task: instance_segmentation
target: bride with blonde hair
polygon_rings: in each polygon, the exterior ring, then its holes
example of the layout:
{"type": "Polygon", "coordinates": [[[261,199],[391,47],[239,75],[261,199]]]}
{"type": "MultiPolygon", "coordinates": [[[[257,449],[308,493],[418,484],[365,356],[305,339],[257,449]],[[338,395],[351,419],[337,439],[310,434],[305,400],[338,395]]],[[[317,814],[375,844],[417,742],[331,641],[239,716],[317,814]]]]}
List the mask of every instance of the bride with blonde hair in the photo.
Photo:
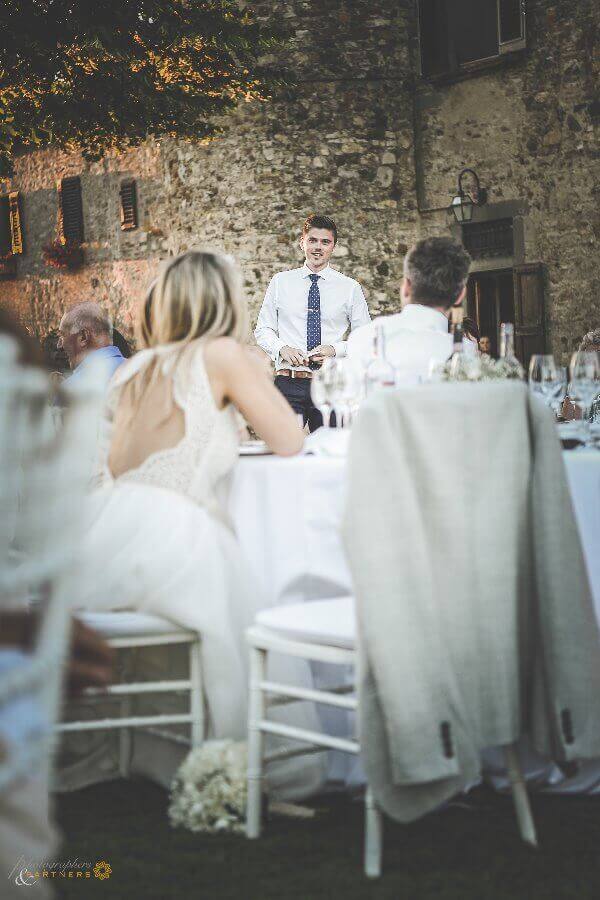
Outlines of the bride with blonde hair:
{"type": "MultiPolygon", "coordinates": [[[[244,344],[248,334],[248,316],[237,270],[227,257],[213,252],[189,251],[168,262],[151,288],[139,312],[137,325],[140,351],[118,369],[111,382],[107,404],[107,444],[102,456],[102,485],[92,496],[92,520],[86,540],[86,572],[83,606],[97,610],[131,609],[163,617],[202,634],[203,673],[210,737],[242,739],[246,733],[247,674],[244,633],[261,604],[260,592],[242,557],[226,510],[228,480],[238,456],[241,414],[275,454],[286,456],[300,451],[304,437],[291,408],[274,386],[263,361],[244,344]]],[[[159,780],[168,781],[169,773],[158,773],[159,780]]]]}

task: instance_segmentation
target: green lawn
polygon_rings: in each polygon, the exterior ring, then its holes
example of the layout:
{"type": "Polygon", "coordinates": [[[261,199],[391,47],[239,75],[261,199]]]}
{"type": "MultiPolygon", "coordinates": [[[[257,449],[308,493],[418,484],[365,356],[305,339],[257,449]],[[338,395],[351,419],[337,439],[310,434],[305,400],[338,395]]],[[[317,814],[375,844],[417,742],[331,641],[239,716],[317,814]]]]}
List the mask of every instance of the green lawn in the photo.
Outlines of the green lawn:
{"type": "Polygon", "coordinates": [[[542,849],[533,851],[520,842],[510,800],[480,790],[471,809],[450,808],[407,828],[386,821],[383,877],[377,882],[367,882],[362,875],[362,805],[343,796],[320,798],[315,804],[320,814],[312,821],[273,818],[261,840],[249,843],[242,837],[203,836],[170,828],[166,812],[167,796],[163,790],[144,780],[113,782],[60,797],[57,812],[65,837],[59,857],[109,861],[113,873],[108,880],[61,881],[57,895],[64,898],[103,897],[118,900],[188,898],[192,900],[287,900],[352,900],[356,898],[396,900],[501,900],[562,900],[598,900],[600,896],[600,799],[534,797],[534,813],[542,849]]]}

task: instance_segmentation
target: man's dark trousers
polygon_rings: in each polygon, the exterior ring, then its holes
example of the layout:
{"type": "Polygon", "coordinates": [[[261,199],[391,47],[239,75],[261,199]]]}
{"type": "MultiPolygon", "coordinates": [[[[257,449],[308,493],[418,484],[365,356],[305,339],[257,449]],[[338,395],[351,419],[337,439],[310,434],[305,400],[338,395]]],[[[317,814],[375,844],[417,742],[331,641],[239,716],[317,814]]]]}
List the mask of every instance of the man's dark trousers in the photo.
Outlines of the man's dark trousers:
{"type": "Polygon", "coordinates": [[[311,388],[312,378],[293,378],[289,376],[276,376],[275,385],[287,400],[296,414],[303,414],[304,425],[308,422],[310,433],[323,425],[322,415],[315,406],[311,398],[311,388]]]}

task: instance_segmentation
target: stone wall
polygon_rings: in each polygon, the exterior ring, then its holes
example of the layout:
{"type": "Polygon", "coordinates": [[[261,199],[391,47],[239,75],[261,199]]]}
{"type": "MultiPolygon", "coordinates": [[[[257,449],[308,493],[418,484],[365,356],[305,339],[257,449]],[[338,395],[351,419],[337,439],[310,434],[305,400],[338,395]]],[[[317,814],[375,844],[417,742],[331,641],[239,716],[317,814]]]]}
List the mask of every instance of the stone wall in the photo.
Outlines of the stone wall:
{"type": "Polygon", "coordinates": [[[578,4],[537,0],[528,1],[528,49],[465,79],[432,84],[420,80],[414,0],[384,0],[375,4],[361,0],[297,0],[261,4],[262,11],[289,27],[289,46],[286,61],[299,79],[295,95],[268,104],[246,103],[223,122],[223,134],[208,142],[149,141],[141,148],[88,166],[81,158],[47,151],[18,159],[11,188],[22,191],[26,254],[19,260],[17,280],[0,282],[0,302],[10,304],[39,334],[56,323],[64,306],[91,296],[109,305],[119,326],[130,333],[133,308],[165,255],[198,245],[220,246],[237,257],[243,268],[248,298],[255,316],[273,271],[299,263],[298,232],[303,218],[313,210],[334,215],[341,235],[334,265],[362,281],[373,313],[397,310],[403,251],[418,236],[449,231],[450,220],[446,212],[460,169],[473,165],[490,192],[489,211],[500,201],[518,201],[523,211],[524,261],[544,262],[547,272],[546,303],[549,341],[555,350],[567,351],[585,330],[598,324],[599,268],[598,161],[597,128],[600,110],[591,90],[598,74],[591,43],[599,25],[598,3],[586,0],[578,4]],[[41,259],[41,245],[55,234],[57,210],[56,180],[70,174],[82,174],[87,262],[79,272],[63,274],[47,268],[41,259]],[[117,183],[128,174],[137,178],[141,227],[131,232],[120,232],[117,183]]]}
{"type": "MultiPolygon", "coordinates": [[[[520,201],[524,211],[524,261],[543,262],[547,274],[545,295],[549,350],[562,355],[563,361],[584,332],[600,324],[600,177],[598,130],[600,111],[597,90],[600,68],[598,53],[593,50],[600,28],[600,3],[590,0],[575,4],[545,0],[528,0],[528,49],[496,67],[453,84],[420,85],[416,98],[419,171],[422,203],[429,208],[448,203],[448,190],[463,166],[473,166],[489,192],[489,206],[506,201],[520,201]]],[[[425,232],[433,221],[443,227],[444,214],[422,215],[422,227],[425,232]]]]}

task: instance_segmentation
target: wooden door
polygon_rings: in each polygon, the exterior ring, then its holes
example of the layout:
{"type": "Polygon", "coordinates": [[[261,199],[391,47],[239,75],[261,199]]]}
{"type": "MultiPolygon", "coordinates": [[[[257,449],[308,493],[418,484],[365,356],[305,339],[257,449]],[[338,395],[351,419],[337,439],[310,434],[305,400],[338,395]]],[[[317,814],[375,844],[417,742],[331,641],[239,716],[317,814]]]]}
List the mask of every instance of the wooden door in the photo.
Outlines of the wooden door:
{"type": "Polygon", "coordinates": [[[527,370],[531,355],[545,352],[546,343],[545,334],[544,287],[544,272],[542,263],[529,263],[515,267],[513,271],[515,304],[515,353],[527,370]]]}

